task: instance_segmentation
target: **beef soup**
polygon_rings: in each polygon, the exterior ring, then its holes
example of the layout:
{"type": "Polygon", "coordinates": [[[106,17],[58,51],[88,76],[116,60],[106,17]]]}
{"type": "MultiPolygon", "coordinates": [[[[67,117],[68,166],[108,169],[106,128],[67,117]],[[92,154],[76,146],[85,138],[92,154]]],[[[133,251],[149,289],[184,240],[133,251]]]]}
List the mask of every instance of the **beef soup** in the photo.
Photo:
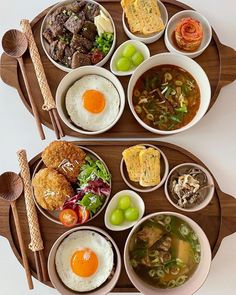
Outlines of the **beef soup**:
{"type": "Polygon", "coordinates": [[[178,129],[186,125],[192,121],[198,110],[200,105],[200,90],[196,81],[191,74],[178,66],[166,64],[167,65],[161,65],[154,67],[147,71],[137,80],[133,93],[133,102],[134,108],[137,114],[142,120],[146,124],[154,128],[165,131],[178,129]]]}

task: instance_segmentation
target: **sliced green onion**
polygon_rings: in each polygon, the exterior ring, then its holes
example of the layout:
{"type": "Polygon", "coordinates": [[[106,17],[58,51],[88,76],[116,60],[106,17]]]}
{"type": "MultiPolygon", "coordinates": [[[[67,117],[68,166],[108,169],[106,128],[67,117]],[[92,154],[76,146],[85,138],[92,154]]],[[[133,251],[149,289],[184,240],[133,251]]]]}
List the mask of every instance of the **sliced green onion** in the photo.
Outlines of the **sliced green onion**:
{"type": "Polygon", "coordinates": [[[186,275],[183,275],[179,276],[176,280],[176,286],[180,286],[181,285],[186,281],[187,277],[186,275]]]}
{"type": "Polygon", "coordinates": [[[143,113],[142,112],[142,110],[141,106],[137,105],[134,107],[136,112],[139,114],[143,113]]]}
{"type": "Polygon", "coordinates": [[[165,81],[169,81],[172,80],[172,75],[168,72],[167,71],[164,75],[164,77],[165,81]]]}
{"type": "Polygon", "coordinates": [[[170,232],[171,231],[171,227],[170,224],[167,224],[165,227],[166,231],[170,232]]]}
{"type": "Polygon", "coordinates": [[[174,288],[176,285],[176,281],[174,280],[172,280],[168,282],[167,287],[170,288],[174,288]]]}
{"type": "Polygon", "coordinates": [[[134,96],[139,97],[141,94],[139,90],[137,89],[135,89],[134,92],[134,96]]]}
{"type": "Polygon", "coordinates": [[[189,234],[189,230],[188,227],[182,224],[180,227],[179,232],[180,230],[180,232],[183,236],[187,236],[189,234]]]}
{"type": "Polygon", "coordinates": [[[138,265],[137,261],[134,259],[132,259],[131,262],[132,267],[136,268],[138,265]]]}
{"type": "Polygon", "coordinates": [[[198,263],[200,262],[200,255],[197,253],[195,253],[194,258],[197,264],[198,263]]]}
{"type": "Polygon", "coordinates": [[[159,255],[159,251],[157,250],[151,250],[149,253],[150,258],[151,257],[155,257],[159,255]]]}
{"type": "Polygon", "coordinates": [[[150,277],[154,277],[156,274],[156,270],[155,269],[151,269],[151,271],[150,269],[148,273],[150,277]]]}
{"type": "Polygon", "coordinates": [[[148,113],[146,117],[148,120],[153,121],[154,120],[154,116],[152,114],[148,113]]]}
{"type": "Polygon", "coordinates": [[[171,217],[170,216],[166,216],[164,220],[165,225],[166,224],[170,224],[171,220],[171,217]]]}
{"type": "Polygon", "coordinates": [[[183,82],[179,80],[176,80],[175,83],[175,85],[180,86],[184,85],[183,84],[183,82]]]}
{"type": "Polygon", "coordinates": [[[195,247],[197,252],[201,252],[201,248],[200,244],[197,244],[196,247],[195,247]]]}
{"type": "Polygon", "coordinates": [[[158,269],[156,273],[158,277],[163,278],[165,276],[165,272],[162,270],[158,269]]]}
{"type": "Polygon", "coordinates": [[[158,215],[154,218],[158,221],[163,220],[165,216],[161,214],[159,215],[158,215]]]}

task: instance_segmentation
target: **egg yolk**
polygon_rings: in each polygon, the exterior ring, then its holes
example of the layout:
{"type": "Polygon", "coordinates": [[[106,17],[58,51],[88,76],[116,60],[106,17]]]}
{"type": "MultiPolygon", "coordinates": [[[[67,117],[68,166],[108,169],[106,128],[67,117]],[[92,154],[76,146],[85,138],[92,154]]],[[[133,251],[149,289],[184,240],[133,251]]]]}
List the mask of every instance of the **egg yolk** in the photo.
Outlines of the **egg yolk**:
{"type": "Polygon", "coordinates": [[[105,106],[105,102],[106,103],[104,95],[100,92],[96,90],[88,90],[84,92],[83,97],[83,105],[87,111],[91,112],[92,113],[98,113],[102,112],[105,106]]]}
{"type": "Polygon", "coordinates": [[[96,253],[91,250],[92,249],[86,248],[85,249],[79,250],[75,252],[74,253],[71,259],[71,268],[73,272],[77,275],[81,277],[88,277],[92,275],[96,272],[98,265],[98,259],[96,253]]]}

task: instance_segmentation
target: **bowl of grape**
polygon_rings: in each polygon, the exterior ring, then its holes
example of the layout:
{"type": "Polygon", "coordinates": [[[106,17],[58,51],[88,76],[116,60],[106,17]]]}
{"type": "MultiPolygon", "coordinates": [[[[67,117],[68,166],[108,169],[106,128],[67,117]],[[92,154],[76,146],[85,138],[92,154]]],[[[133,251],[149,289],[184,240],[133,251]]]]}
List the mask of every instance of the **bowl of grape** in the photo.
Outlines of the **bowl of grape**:
{"type": "Polygon", "coordinates": [[[145,206],[143,201],[141,197],[135,192],[131,190],[122,190],[114,195],[111,199],[107,207],[104,218],[104,221],[107,228],[114,231],[120,231],[125,230],[133,226],[141,219],[143,215],[145,210],[145,206]]]}
{"type": "Polygon", "coordinates": [[[110,64],[110,68],[113,74],[117,76],[123,76],[132,75],[132,74],[135,70],[142,62],[150,57],[150,52],[147,46],[143,43],[139,41],[133,40],[128,40],[120,45],[115,52],[112,57],[110,64]]]}

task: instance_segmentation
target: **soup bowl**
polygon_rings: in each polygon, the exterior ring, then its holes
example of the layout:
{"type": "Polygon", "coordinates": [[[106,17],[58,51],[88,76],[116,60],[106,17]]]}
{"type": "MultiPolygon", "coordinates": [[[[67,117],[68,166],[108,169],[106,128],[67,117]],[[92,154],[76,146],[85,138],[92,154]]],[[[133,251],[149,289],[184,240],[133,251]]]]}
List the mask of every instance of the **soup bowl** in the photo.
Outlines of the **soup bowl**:
{"type": "Polygon", "coordinates": [[[157,213],[150,214],[141,219],[133,228],[127,238],[124,250],[124,260],[125,268],[129,278],[134,285],[141,293],[151,295],[159,294],[178,295],[187,295],[195,293],[204,283],[208,275],[210,268],[212,256],[211,252],[211,248],[208,240],[205,234],[199,225],[194,221],[188,217],[178,213],[172,212],[159,212],[157,213]],[[153,286],[144,281],[141,277],[137,275],[132,266],[130,262],[129,255],[129,248],[131,240],[133,236],[142,223],[148,219],[160,216],[161,215],[165,215],[174,216],[180,219],[189,225],[197,236],[200,244],[201,250],[201,256],[200,261],[197,267],[189,279],[185,281],[182,285],[172,288],[167,288],[165,289],[153,286]]]}
{"type": "Polygon", "coordinates": [[[168,135],[175,134],[180,132],[185,131],[193,126],[200,121],[207,111],[210,103],[211,97],[211,89],[209,80],[205,72],[200,65],[190,58],[179,54],[171,53],[162,53],[153,56],[147,60],[142,63],[135,71],[131,77],[128,85],[127,94],[129,106],[132,113],[139,124],[149,131],[158,134],[164,135],[168,135]],[[178,129],[172,130],[163,130],[157,129],[148,125],[139,117],[134,108],[133,101],[133,92],[136,84],[138,80],[144,73],[153,68],[162,65],[171,65],[179,67],[190,73],[195,80],[199,88],[200,92],[200,105],[198,111],[190,122],[184,126],[178,129]]]}

